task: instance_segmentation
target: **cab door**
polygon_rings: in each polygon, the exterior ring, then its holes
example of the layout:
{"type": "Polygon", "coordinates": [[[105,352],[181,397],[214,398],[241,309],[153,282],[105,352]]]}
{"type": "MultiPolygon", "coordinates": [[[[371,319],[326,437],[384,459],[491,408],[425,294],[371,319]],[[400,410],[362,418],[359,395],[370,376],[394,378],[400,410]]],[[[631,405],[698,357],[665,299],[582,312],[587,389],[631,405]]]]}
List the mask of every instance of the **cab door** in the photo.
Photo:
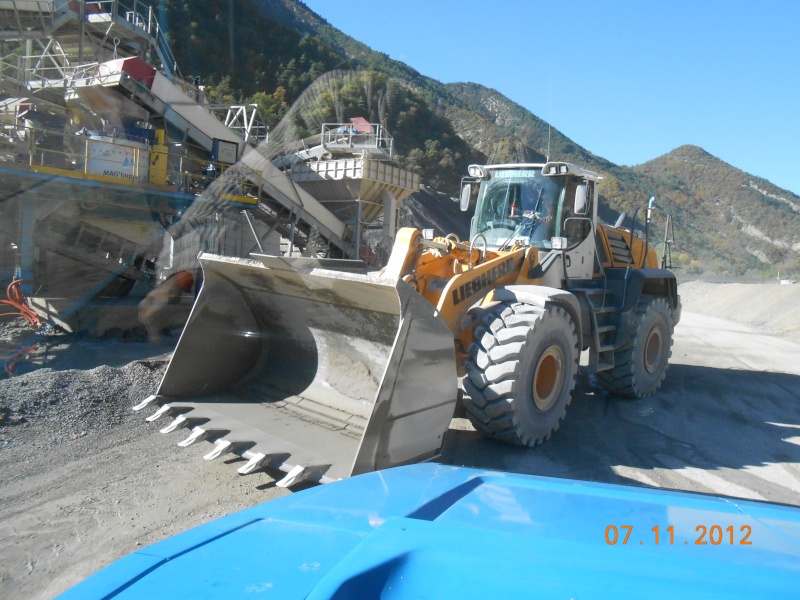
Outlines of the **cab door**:
{"type": "Polygon", "coordinates": [[[579,177],[573,177],[565,189],[565,196],[559,221],[559,236],[567,238],[567,248],[565,254],[566,273],[569,280],[591,279],[594,271],[595,263],[595,242],[594,227],[596,212],[596,183],[579,177]]]}

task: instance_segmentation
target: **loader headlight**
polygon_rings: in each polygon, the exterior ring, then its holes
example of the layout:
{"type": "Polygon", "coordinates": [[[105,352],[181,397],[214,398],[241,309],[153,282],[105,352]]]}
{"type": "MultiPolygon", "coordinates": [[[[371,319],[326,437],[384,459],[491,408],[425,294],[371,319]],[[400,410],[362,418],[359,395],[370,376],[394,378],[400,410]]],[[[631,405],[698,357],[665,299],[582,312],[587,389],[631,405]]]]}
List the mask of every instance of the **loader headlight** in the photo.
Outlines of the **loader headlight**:
{"type": "Polygon", "coordinates": [[[551,240],[551,245],[552,249],[559,250],[563,250],[567,249],[568,243],[567,238],[563,237],[552,237],[551,240]]]}
{"type": "Polygon", "coordinates": [[[427,240],[433,240],[434,238],[434,229],[423,229],[422,232],[423,238],[427,240]]]}

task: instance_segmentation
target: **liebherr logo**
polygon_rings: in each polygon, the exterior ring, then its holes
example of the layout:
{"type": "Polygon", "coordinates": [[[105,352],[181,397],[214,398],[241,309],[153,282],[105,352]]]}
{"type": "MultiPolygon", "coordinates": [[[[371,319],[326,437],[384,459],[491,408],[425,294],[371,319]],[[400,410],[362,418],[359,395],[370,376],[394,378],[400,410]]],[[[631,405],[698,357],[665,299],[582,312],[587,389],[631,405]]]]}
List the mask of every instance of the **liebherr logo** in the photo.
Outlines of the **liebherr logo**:
{"type": "Polygon", "coordinates": [[[511,272],[513,268],[514,257],[510,257],[502,263],[485,272],[462,285],[457,289],[452,290],[452,296],[453,304],[456,305],[471,297],[486,288],[499,279],[511,272]]]}

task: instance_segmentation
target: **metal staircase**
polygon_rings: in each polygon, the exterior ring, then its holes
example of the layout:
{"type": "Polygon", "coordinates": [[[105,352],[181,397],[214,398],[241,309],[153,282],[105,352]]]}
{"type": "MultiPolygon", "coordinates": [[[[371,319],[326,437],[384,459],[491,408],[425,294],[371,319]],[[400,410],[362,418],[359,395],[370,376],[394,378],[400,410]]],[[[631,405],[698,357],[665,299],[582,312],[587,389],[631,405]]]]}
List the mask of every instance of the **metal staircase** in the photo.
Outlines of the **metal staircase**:
{"type": "Polygon", "coordinates": [[[613,301],[615,293],[604,286],[602,287],[589,287],[571,288],[570,291],[576,294],[581,294],[586,300],[586,304],[589,309],[595,351],[591,353],[591,366],[593,371],[598,372],[613,369],[614,365],[614,355],[617,326],[614,321],[619,312],[613,301]]]}
{"type": "Polygon", "coordinates": [[[112,60],[121,56],[141,56],[158,65],[168,77],[181,76],[165,36],[150,6],[138,0],[97,0],[90,2],[67,0],[0,0],[0,39],[23,41],[25,53],[18,67],[29,72],[25,80],[64,79],[63,70],[75,65],[112,60]]]}

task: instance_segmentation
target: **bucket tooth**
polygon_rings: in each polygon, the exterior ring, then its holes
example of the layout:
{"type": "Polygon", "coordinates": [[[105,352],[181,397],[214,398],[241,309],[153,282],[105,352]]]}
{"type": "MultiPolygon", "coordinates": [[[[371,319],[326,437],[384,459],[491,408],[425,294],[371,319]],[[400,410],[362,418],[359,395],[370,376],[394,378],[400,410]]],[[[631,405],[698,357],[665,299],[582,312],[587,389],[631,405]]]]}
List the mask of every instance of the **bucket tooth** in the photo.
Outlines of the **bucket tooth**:
{"type": "Polygon", "coordinates": [[[192,429],[192,430],[190,435],[184,440],[178,443],[178,447],[188,447],[196,442],[201,441],[207,438],[209,434],[209,432],[200,427],[196,427],[192,429]]]}
{"type": "Polygon", "coordinates": [[[183,427],[192,427],[192,426],[207,422],[209,419],[201,417],[188,417],[183,414],[181,414],[168,425],[159,431],[162,433],[168,433],[183,427]]]}
{"type": "Polygon", "coordinates": [[[249,452],[245,452],[244,457],[249,459],[248,463],[237,469],[238,474],[247,475],[265,466],[274,461],[282,462],[289,458],[290,454],[283,452],[265,453],[259,452],[255,453],[249,452]]]}
{"type": "Polygon", "coordinates": [[[194,409],[191,406],[170,404],[165,404],[149,417],[145,419],[148,422],[153,422],[164,416],[173,416],[182,415],[194,409]]]}
{"type": "Polygon", "coordinates": [[[313,476],[319,475],[331,465],[317,465],[307,466],[297,465],[289,471],[285,477],[276,483],[276,486],[284,488],[298,483],[304,480],[309,479],[313,476]]]}
{"type": "Polygon", "coordinates": [[[139,411],[147,407],[160,402],[164,400],[162,397],[156,394],[148,397],[142,401],[138,404],[132,407],[132,410],[139,411]]]}
{"type": "Polygon", "coordinates": [[[223,439],[217,439],[214,443],[214,449],[202,457],[206,460],[212,460],[231,453],[243,454],[247,449],[254,447],[255,442],[247,441],[235,441],[223,439]]]}
{"type": "Polygon", "coordinates": [[[171,412],[172,408],[168,403],[162,406],[155,412],[150,416],[145,419],[148,422],[153,422],[157,420],[171,412]]]}
{"type": "Polygon", "coordinates": [[[193,428],[189,437],[177,444],[181,447],[188,447],[196,442],[212,438],[220,438],[229,433],[227,430],[208,428],[204,428],[198,426],[193,428]]]}
{"type": "Polygon", "coordinates": [[[248,463],[237,469],[237,473],[244,475],[249,474],[263,466],[268,461],[268,455],[261,453],[256,453],[250,456],[248,463]]]}
{"type": "Polygon", "coordinates": [[[233,442],[226,440],[216,440],[214,449],[202,457],[206,460],[213,460],[234,451],[234,446],[233,442]]]}
{"type": "Polygon", "coordinates": [[[176,418],[168,425],[160,430],[161,433],[168,433],[174,431],[180,427],[188,426],[188,420],[185,416],[181,415],[176,418]]]}

